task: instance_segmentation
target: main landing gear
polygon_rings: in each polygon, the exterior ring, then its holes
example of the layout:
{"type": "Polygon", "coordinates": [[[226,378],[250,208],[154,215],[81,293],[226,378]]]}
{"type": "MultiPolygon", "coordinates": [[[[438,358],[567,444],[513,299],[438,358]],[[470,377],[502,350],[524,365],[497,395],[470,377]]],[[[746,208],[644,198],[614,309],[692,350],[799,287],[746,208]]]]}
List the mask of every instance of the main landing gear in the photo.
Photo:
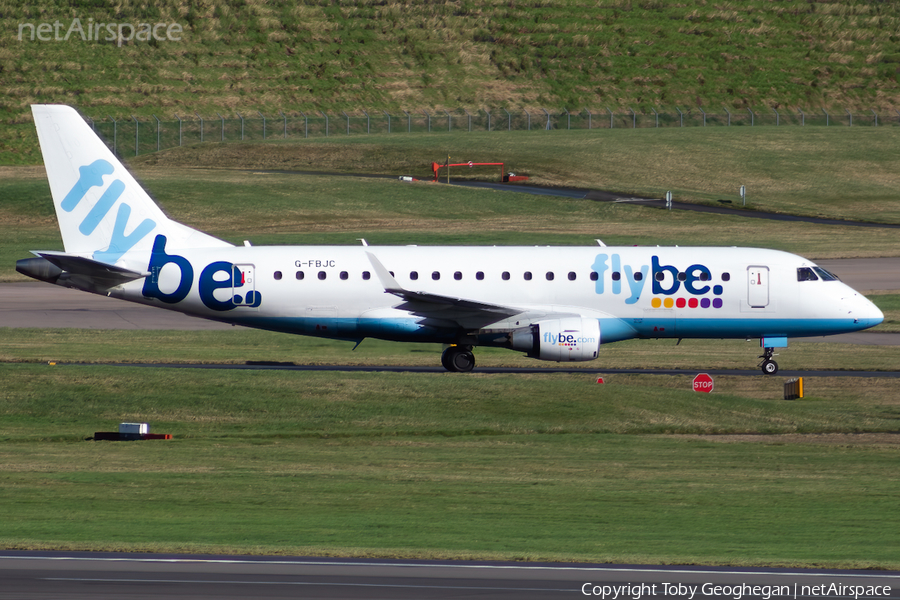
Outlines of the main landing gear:
{"type": "Polygon", "coordinates": [[[778,365],[772,358],[774,355],[774,348],[766,347],[764,350],[764,354],[758,357],[763,359],[758,365],[762,370],[764,374],[771,375],[775,375],[778,371],[778,365]]]}
{"type": "Polygon", "coordinates": [[[469,372],[475,367],[475,359],[472,350],[472,346],[458,346],[450,346],[443,351],[441,358],[441,362],[444,368],[451,372],[469,372]]]}

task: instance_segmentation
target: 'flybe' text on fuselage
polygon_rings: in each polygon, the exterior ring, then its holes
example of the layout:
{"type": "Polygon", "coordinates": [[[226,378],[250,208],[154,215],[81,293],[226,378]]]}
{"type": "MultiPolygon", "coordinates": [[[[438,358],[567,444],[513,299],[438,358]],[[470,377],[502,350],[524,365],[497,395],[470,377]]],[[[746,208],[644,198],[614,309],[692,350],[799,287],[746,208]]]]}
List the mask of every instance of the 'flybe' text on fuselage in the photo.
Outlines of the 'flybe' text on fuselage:
{"type": "MultiPolygon", "coordinates": [[[[701,296],[711,293],[717,297],[723,294],[723,285],[709,285],[712,275],[709,268],[701,264],[693,264],[680,272],[676,266],[660,264],[659,256],[651,256],[651,265],[642,265],[636,268],[628,264],[622,265],[621,256],[617,253],[610,254],[602,253],[597,255],[592,267],[597,274],[595,289],[597,294],[611,293],[616,295],[623,294],[622,275],[628,287],[625,304],[635,304],[640,298],[649,276],[651,283],[651,291],[653,295],[673,296],[681,291],[692,296],[701,296]],[[611,287],[607,288],[606,273],[611,270],[611,287]],[[670,277],[665,277],[666,272],[670,277]]],[[[694,302],[690,304],[705,307],[712,306],[718,308],[722,301],[705,302],[694,302]]]]}

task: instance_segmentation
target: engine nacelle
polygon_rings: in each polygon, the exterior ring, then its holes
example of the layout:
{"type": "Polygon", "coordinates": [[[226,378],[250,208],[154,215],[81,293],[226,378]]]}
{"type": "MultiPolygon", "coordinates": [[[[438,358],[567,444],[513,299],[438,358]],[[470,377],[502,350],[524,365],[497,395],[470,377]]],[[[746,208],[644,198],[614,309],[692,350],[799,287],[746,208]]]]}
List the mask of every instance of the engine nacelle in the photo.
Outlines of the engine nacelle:
{"type": "Polygon", "coordinates": [[[578,361],[589,361],[597,358],[601,341],[599,320],[590,318],[570,317],[540,321],[528,327],[512,331],[510,335],[510,343],[513,349],[526,352],[529,357],[541,360],[561,362],[578,361]]]}

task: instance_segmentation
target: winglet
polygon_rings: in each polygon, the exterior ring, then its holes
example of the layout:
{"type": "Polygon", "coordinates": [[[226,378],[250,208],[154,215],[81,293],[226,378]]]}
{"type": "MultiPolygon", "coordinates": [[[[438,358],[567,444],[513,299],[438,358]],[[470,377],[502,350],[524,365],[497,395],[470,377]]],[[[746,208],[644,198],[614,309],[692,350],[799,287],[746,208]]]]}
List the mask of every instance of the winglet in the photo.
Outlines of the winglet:
{"type": "Polygon", "coordinates": [[[368,258],[385,292],[397,295],[403,295],[408,292],[398,283],[394,277],[372,253],[366,252],[368,258]]]}

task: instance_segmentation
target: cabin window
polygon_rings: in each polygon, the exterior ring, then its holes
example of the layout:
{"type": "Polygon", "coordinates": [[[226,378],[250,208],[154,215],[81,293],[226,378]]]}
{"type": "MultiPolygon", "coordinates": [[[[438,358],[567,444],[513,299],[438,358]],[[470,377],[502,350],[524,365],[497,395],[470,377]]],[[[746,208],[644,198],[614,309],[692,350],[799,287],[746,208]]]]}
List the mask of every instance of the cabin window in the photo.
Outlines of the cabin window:
{"type": "Polygon", "coordinates": [[[409,277],[412,280],[417,280],[418,278],[418,273],[415,271],[411,271],[409,277]]]}
{"type": "Polygon", "coordinates": [[[832,273],[820,267],[812,267],[815,273],[824,281],[834,281],[839,280],[839,277],[832,273]]]}
{"type": "Polygon", "coordinates": [[[613,281],[618,281],[621,279],[621,275],[620,272],[613,272],[611,276],[613,281]]]}
{"type": "Polygon", "coordinates": [[[349,276],[348,272],[344,271],[343,270],[340,274],[340,279],[342,280],[346,280],[350,277],[349,276]]]}
{"type": "Polygon", "coordinates": [[[685,272],[679,272],[677,276],[677,279],[680,281],[685,281],[687,277],[685,272]]]}
{"type": "Polygon", "coordinates": [[[370,272],[366,271],[363,271],[362,274],[362,279],[365,280],[370,280],[371,276],[370,272]]]}
{"type": "Polygon", "coordinates": [[[437,281],[438,280],[440,279],[440,273],[436,271],[434,271],[431,276],[433,280],[437,281]]]}
{"type": "Polygon", "coordinates": [[[462,279],[462,273],[458,271],[454,273],[454,279],[458,281],[462,279]]]}
{"type": "Polygon", "coordinates": [[[704,271],[700,273],[699,278],[700,281],[707,281],[710,279],[710,275],[706,272],[704,271]]]}
{"type": "Polygon", "coordinates": [[[321,280],[325,280],[327,276],[326,272],[324,271],[319,271],[318,274],[318,279],[321,280]]]}
{"type": "Polygon", "coordinates": [[[295,275],[296,279],[299,280],[303,280],[305,276],[305,273],[302,271],[297,271],[295,275]]]}
{"type": "Polygon", "coordinates": [[[478,281],[484,280],[485,275],[484,274],[483,272],[479,271],[476,274],[476,280],[480,280],[478,281]]]}
{"type": "Polygon", "coordinates": [[[660,271],[655,274],[655,279],[658,281],[663,281],[665,277],[664,272],[660,271]]]}
{"type": "Polygon", "coordinates": [[[283,275],[281,271],[275,271],[274,274],[274,279],[277,280],[281,280],[283,275]]]}
{"type": "Polygon", "coordinates": [[[597,272],[593,271],[590,275],[590,280],[593,281],[598,281],[599,277],[599,275],[597,272]]]}
{"type": "Polygon", "coordinates": [[[723,280],[725,282],[730,281],[730,274],[726,272],[722,274],[722,282],[723,280]]]}
{"type": "Polygon", "coordinates": [[[555,276],[553,272],[547,272],[546,275],[546,279],[549,281],[553,281],[555,276]]]}
{"type": "Polygon", "coordinates": [[[501,276],[502,278],[502,280],[507,281],[510,279],[510,273],[506,271],[504,271],[501,276]]]}
{"type": "Polygon", "coordinates": [[[797,280],[801,282],[804,281],[815,281],[819,279],[812,269],[805,267],[801,267],[797,269],[797,280]]]}
{"type": "Polygon", "coordinates": [[[575,281],[577,276],[575,272],[569,272],[568,275],[568,279],[571,281],[575,281]]]}
{"type": "Polygon", "coordinates": [[[530,281],[532,278],[532,274],[530,271],[526,271],[524,274],[524,278],[526,281],[530,281]]]}
{"type": "Polygon", "coordinates": [[[640,271],[636,271],[633,276],[635,281],[641,281],[643,278],[643,273],[640,271]]]}

